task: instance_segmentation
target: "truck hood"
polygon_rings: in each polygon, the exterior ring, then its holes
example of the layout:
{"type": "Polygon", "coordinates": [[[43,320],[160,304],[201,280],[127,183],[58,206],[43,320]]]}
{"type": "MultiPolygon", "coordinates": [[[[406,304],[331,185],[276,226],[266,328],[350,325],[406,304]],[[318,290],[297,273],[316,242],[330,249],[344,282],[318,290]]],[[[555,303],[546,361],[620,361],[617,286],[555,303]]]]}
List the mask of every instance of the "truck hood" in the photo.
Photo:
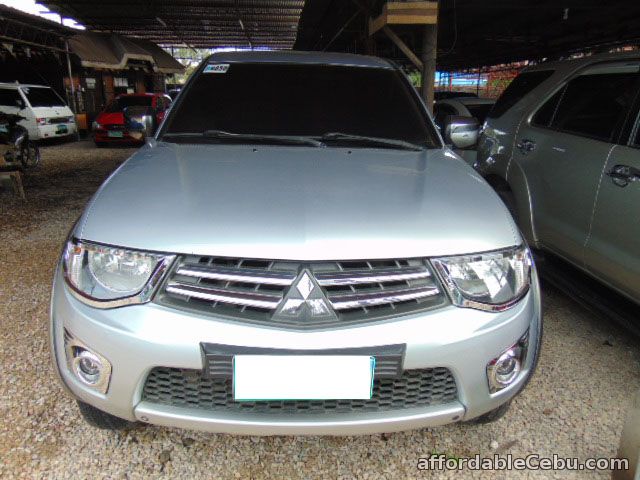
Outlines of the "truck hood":
{"type": "Polygon", "coordinates": [[[492,250],[519,244],[521,240],[513,221],[499,198],[478,174],[450,151],[434,149],[420,152],[383,149],[316,148],[303,146],[179,145],[152,141],[116,170],[97,192],[76,227],[75,235],[82,240],[151,251],[252,258],[306,260],[399,258],[452,255],[492,250]]]}
{"type": "Polygon", "coordinates": [[[69,117],[73,116],[73,112],[66,106],[56,106],[52,107],[33,107],[32,110],[36,118],[41,118],[64,117],[69,117]]]}

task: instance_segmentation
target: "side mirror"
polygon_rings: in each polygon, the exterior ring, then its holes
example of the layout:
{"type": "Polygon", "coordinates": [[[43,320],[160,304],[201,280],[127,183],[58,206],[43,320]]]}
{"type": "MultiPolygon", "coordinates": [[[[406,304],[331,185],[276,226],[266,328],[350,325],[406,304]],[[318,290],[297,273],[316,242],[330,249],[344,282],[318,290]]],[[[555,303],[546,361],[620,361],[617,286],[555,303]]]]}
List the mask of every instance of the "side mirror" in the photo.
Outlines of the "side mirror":
{"type": "Polygon", "coordinates": [[[131,136],[140,140],[153,135],[155,119],[154,120],[155,113],[151,107],[132,106],[124,109],[123,111],[125,122],[125,127],[131,136]]]}
{"type": "Polygon", "coordinates": [[[443,135],[446,144],[450,144],[459,149],[465,149],[470,148],[476,145],[478,141],[480,125],[476,118],[470,117],[449,115],[445,118],[443,127],[443,135]]]}

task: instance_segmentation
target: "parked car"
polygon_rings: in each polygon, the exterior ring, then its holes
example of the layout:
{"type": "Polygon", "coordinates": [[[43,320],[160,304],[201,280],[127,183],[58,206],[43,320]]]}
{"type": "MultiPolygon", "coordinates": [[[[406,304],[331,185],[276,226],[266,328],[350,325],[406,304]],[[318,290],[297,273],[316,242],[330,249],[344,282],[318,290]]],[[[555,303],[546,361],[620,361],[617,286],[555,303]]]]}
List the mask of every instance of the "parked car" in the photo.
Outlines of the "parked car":
{"type": "Polygon", "coordinates": [[[125,94],[117,96],[96,118],[93,124],[94,140],[97,146],[105,146],[111,144],[119,144],[144,143],[144,137],[132,135],[125,121],[125,110],[135,108],[148,108],[153,119],[153,131],[161,123],[167,110],[172,102],[171,97],[165,94],[153,93],[143,94],[125,94]]]}
{"type": "Polygon", "coordinates": [[[21,84],[17,83],[0,83],[0,112],[11,115],[19,115],[25,119],[18,123],[26,128],[30,139],[35,141],[44,139],[65,137],[74,138],[78,135],[74,114],[58,94],[52,88],[41,85],[21,84]]]}
{"type": "MultiPolygon", "coordinates": [[[[436,102],[433,109],[435,123],[441,128],[445,125],[448,116],[452,115],[457,116],[472,117],[478,121],[478,125],[482,125],[495,102],[493,99],[481,98],[468,96],[441,100],[436,102]]],[[[455,153],[462,157],[468,163],[473,166],[476,162],[477,154],[476,149],[478,145],[473,145],[463,149],[454,149],[455,153]]]]}
{"type": "Polygon", "coordinates": [[[538,358],[542,324],[538,278],[528,249],[499,197],[475,171],[446,148],[423,103],[403,72],[386,60],[346,54],[303,52],[223,52],[212,55],[197,69],[157,134],[102,185],[71,232],[55,275],[51,312],[51,345],[56,368],[89,423],[105,428],[125,427],[134,421],[239,434],[354,434],[400,430],[461,421],[487,422],[498,419],[531,377],[538,358]]]}
{"type": "Polygon", "coordinates": [[[478,169],[498,191],[516,218],[527,242],[532,246],[557,255],[636,302],[640,302],[640,224],[637,220],[640,197],[640,121],[638,97],[639,89],[640,54],[635,53],[599,55],[564,62],[544,63],[526,69],[509,85],[488,116],[478,149],[478,169]]]}

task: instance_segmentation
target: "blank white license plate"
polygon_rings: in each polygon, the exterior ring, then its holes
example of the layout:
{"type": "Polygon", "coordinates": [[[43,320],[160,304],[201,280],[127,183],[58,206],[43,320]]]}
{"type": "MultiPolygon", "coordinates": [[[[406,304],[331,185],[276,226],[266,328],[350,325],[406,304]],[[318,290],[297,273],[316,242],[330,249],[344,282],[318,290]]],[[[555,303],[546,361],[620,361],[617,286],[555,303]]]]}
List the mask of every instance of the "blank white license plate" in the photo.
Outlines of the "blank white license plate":
{"type": "Polygon", "coordinates": [[[372,394],[373,376],[376,358],[369,356],[337,355],[318,356],[302,355],[236,355],[234,359],[233,388],[235,401],[270,400],[317,400],[340,399],[370,399],[372,394]]]}

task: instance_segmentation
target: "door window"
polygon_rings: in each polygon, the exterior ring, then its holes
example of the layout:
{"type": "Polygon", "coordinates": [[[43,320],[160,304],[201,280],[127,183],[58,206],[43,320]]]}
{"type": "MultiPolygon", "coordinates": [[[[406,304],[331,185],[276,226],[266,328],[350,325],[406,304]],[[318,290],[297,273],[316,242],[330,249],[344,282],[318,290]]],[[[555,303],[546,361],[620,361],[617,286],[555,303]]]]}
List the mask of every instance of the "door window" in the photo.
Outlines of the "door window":
{"type": "Polygon", "coordinates": [[[614,135],[621,127],[638,90],[638,66],[629,71],[615,71],[603,69],[592,73],[586,73],[575,78],[568,83],[550,124],[551,128],[566,132],[610,142],[614,140],[614,135]]]}
{"type": "Polygon", "coordinates": [[[20,95],[16,89],[0,89],[0,106],[18,107],[18,103],[21,99],[20,95]]]}
{"type": "Polygon", "coordinates": [[[557,110],[558,104],[563,95],[565,88],[563,87],[557,92],[548,100],[544,103],[534,115],[531,122],[534,126],[548,127],[551,123],[554,118],[555,114],[557,110]]]}
{"type": "Polygon", "coordinates": [[[530,92],[553,74],[553,70],[544,70],[542,71],[534,71],[522,73],[513,80],[498,99],[492,109],[488,114],[488,118],[499,118],[513,106],[521,100],[524,96],[530,92]]]}
{"type": "Polygon", "coordinates": [[[628,145],[635,148],[640,148],[640,105],[637,101],[634,111],[635,118],[633,123],[631,123],[630,130],[628,145]]]}
{"type": "Polygon", "coordinates": [[[476,118],[481,125],[484,123],[489,112],[492,108],[494,104],[488,103],[483,104],[467,104],[466,107],[469,111],[472,117],[476,118]]]}

